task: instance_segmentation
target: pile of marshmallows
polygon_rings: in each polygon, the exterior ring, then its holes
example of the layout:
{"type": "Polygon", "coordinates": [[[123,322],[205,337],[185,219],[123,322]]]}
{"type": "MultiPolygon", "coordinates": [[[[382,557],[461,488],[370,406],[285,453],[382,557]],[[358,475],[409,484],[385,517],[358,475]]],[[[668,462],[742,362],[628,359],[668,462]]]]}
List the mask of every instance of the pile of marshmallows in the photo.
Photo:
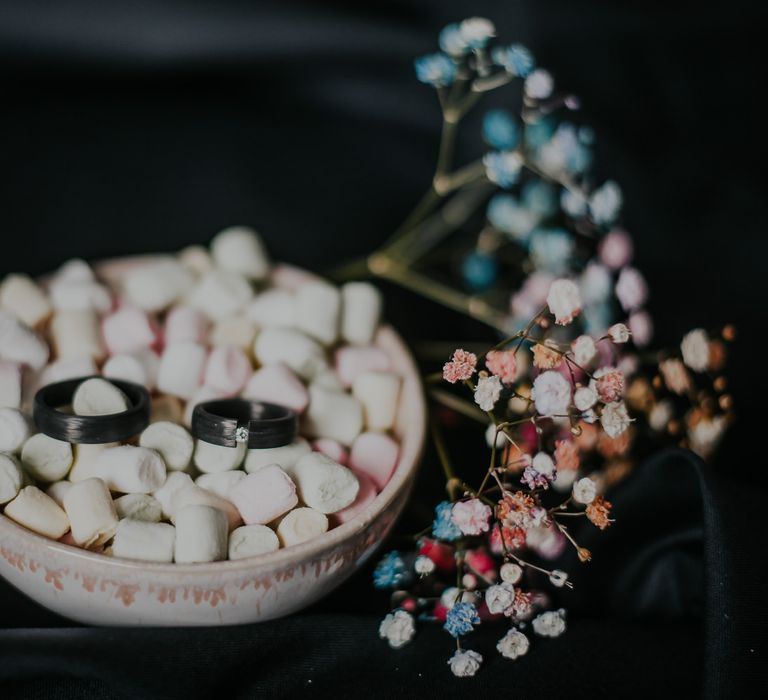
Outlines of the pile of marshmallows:
{"type": "MultiPolygon", "coordinates": [[[[371,502],[388,481],[397,463],[399,446],[392,434],[402,379],[391,371],[390,357],[373,343],[381,313],[381,295],[368,283],[348,283],[341,288],[296,274],[292,285],[273,286],[278,273],[272,271],[261,241],[252,230],[239,227],[220,232],[207,250],[198,246],[127,267],[110,285],[98,280],[89,266],[78,259],[66,264],[42,287],[25,275],[8,275],[0,286],[0,504],[5,516],[41,535],[112,556],[159,562],[195,563],[249,557],[305,542],[354,517],[371,502]],[[70,444],[33,431],[29,417],[35,390],[51,382],[99,374],[144,385],[152,395],[151,424],[127,444],[70,444]],[[193,408],[198,402],[235,396],[287,406],[300,414],[301,437],[279,448],[222,447],[194,439],[188,429],[193,408]]],[[[71,413],[86,416],[119,413],[129,407],[125,395],[111,383],[97,377],[81,382],[72,399],[71,413]]]]}

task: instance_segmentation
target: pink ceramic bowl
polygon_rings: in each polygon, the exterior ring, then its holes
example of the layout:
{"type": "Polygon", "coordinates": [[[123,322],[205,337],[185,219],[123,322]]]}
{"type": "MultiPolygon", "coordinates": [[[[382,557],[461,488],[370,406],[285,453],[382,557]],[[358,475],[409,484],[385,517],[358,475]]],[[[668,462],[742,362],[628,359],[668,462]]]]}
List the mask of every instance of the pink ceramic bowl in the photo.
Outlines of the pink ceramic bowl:
{"type": "MultiPolygon", "coordinates": [[[[191,565],[157,564],[111,558],[46,539],[31,532],[0,515],[0,574],[11,584],[42,605],[66,617],[89,624],[141,626],[186,626],[242,624],[278,618],[303,608],[323,597],[361,567],[391,530],[409,496],[425,439],[425,403],[419,373],[401,338],[389,327],[381,328],[375,342],[389,354],[395,371],[404,378],[396,431],[401,442],[400,460],[388,484],[372,503],[355,518],[312,541],[264,555],[240,560],[191,565]]],[[[276,274],[276,284],[289,286],[305,274],[291,268],[281,268],[276,274]]],[[[119,272],[119,268],[113,264],[100,270],[107,278],[119,272]]]]}

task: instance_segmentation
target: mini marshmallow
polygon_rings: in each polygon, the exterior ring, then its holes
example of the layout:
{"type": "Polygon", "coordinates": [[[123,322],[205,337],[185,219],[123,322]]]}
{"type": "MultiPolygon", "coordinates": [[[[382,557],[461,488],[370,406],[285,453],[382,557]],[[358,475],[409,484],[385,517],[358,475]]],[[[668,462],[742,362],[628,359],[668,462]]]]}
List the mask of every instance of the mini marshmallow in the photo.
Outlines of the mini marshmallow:
{"type": "Polygon", "coordinates": [[[181,402],[177,397],[168,395],[161,395],[152,398],[151,405],[150,422],[157,422],[166,421],[176,423],[181,423],[184,415],[184,408],[181,402]]]}
{"type": "Polygon", "coordinates": [[[96,458],[96,470],[98,474],[107,484],[112,491],[123,493],[150,493],[160,488],[166,480],[166,467],[160,455],[155,451],[147,448],[128,445],[121,445],[104,449],[96,458]]]}
{"type": "Polygon", "coordinates": [[[371,478],[362,472],[355,472],[359,483],[359,489],[358,494],[354,502],[349,506],[340,511],[336,512],[333,516],[334,521],[338,523],[343,523],[347,522],[355,517],[360,513],[376,498],[378,491],[375,484],[371,478]]]}
{"type": "Polygon", "coordinates": [[[210,344],[215,347],[225,346],[238,348],[247,353],[251,351],[256,334],[257,329],[254,323],[243,316],[235,316],[218,321],[211,331],[208,339],[210,344]]]}
{"type": "Polygon", "coordinates": [[[241,470],[230,470],[221,472],[205,474],[200,475],[195,481],[197,485],[215,494],[220,497],[228,500],[230,492],[247,474],[241,470]]]}
{"type": "Polygon", "coordinates": [[[335,371],[329,367],[326,367],[318,372],[312,379],[311,385],[334,391],[344,392],[346,388],[335,371]]]}
{"type": "Polygon", "coordinates": [[[380,321],[382,305],[382,297],[380,291],[370,283],[362,282],[348,282],[341,287],[342,305],[341,335],[344,341],[354,345],[367,345],[372,342],[380,321]]]}
{"type": "Polygon", "coordinates": [[[335,355],[335,366],[337,374],[345,387],[351,387],[359,374],[369,371],[388,371],[391,366],[389,357],[383,349],[373,346],[347,346],[339,349],[335,355]]]}
{"type": "Polygon", "coordinates": [[[95,444],[82,443],[73,445],[73,462],[68,476],[68,480],[74,483],[95,477],[100,477],[99,468],[97,459],[102,452],[106,449],[116,447],[120,444],[116,442],[95,444]]]}
{"type": "Polygon", "coordinates": [[[49,286],[50,299],[54,308],[58,311],[93,311],[101,313],[107,312],[112,306],[112,297],[108,289],[94,280],[84,280],[54,279],[49,286]]]}
{"type": "Polygon", "coordinates": [[[325,455],[334,461],[346,467],[349,457],[349,453],[341,444],[334,440],[327,438],[320,438],[312,442],[312,449],[325,455]]]}
{"type": "Polygon", "coordinates": [[[91,378],[79,384],[72,397],[72,408],[75,415],[82,416],[94,416],[109,415],[124,412],[129,408],[129,402],[124,393],[110,382],[100,378],[91,378]]]}
{"type": "Polygon", "coordinates": [[[115,500],[114,503],[119,520],[129,519],[147,522],[160,522],[162,518],[162,504],[154,497],[147,494],[127,494],[115,500]]]}
{"type": "Polygon", "coordinates": [[[23,414],[18,410],[11,408],[0,408],[0,452],[10,453],[9,454],[18,452],[29,437],[29,425],[23,414]]]}
{"type": "Polygon", "coordinates": [[[297,327],[326,346],[334,344],[338,337],[341,308],[341,296],[337,287],[325,281],[303,283],[296,291],[296,323],[297,327]]]}
{"type": "Polygon", "coordinates": [[[58,359],[46,366],[39,375],[37,385],[41,387],[51,383],[97,374],[98,370],[92,356],[87,355],[70,358],[58,359]]]}
{"type": "Polygon", "coordinates": [[[318,372],[326,367],[326,362],[324,350],[316,341],[297,330],[285,328],[266,328],[257,336],[254,346],[254,354],[261,364],[268,365],[283,363],[301,377],[305,379],[310,379],[318,372]]]}
{"type": "Polygon", "coordinates": [[[245,316],[262,328],[275,327],[293,327],[296,323],[296,298],[294,293],[288,290],[275,288],[266,290],[255,297],[245,309],[245,316]]]}
{"type": "Polygon", "coordinates": [[[238,394],[245,385],[252,373],[252,364],[241,348],[223,346],[213,348],[208,357],[204,373],[204,385],[229,395],[238,394]]]}
{"type": "Polygon", "coordinates": [[[181,250],[177,256],[180,263],[188,270],[197,276],[201,276],[213,267],[213,261],[211,256],[204,246],[196,245],[191,245],[181,250]]]}
{"type": "Polygon", "coordinates": [[[220,320],[237,314],[249,302],[253,295],[253,291],[247,280],[237,273],[220,269],[213,269],[204,275],[190,295],[188,300],[191,305],[202,312],[211,320],[220,320]]]}
{"type": "Polygon", "coordinates": [[[185,296],[191,290],[194,283],[194,276],[178,261],[170,257],[160,257],[138,266],[128,271],[123,281],[124,291],[129,303],[147,312],[160,312],[185,296]]]}
{"type": "Polygon", "coordinates": [[[208,319],[198,310],[188,306],[177,306],[170,310],[166,316],[164,328],[164,341],[166,345],[187,341],[198,343],[205,343],[208,331],[208,319]]]}
{"type": "Polygon", "coordinates": [[[73,458],[72,449],[69,443],[52,438],[42,433],[38,433],[30,437],[24,444],[20,456],[27,471],[36,481],[51,482],[63,479],[67,474],[72,466],[73,458]]]}
{"type": "Polygon", "coordinates": [[[52,306],[46,294],[29,276],[21,274],[9,274],[0,285],[0,308],[12,314],[29,327],[33,328],[48,318],[52,311],[52,306]]]}
{"type": "Polygon", "coordinates": [[[153,497],[161,504],[162,512],[162,518],[172,520],[175,513],[173,506],[173,499],[175,495],[185,489],[194,485],[192,478],[185,472],[176,471],[169,473],[163,485],[152,493],[153,497]]]}
{"type": "Polygon", "coordinates": [[[58,358],[68,360],[72,359],[89,358],[98,361],[105,357],[106,353],[102,341],[98,318],[95,312],[91,310],[68,310],[66,311],[58,311],[53,317],[51,324],[51,331],[52,339],[58,358]]]}
{"type": "Polygon", "coordinates": [[[194,462],[196,466],[201,472],[208,473],[214,473],[233,470],[238,468],[244,459],[247,447],[245,443],[238,443],[236,447],[221,446],[206,442],[202,440],[197,440],[194,453],[194,462]]]}
{"type": "Polygon", "coordinates": [[[205,386],[201,386],[196,392],[193,397],[187,401],[182,414],[182,421],[185,426],[190,427],[195,406],[200,403],[224,398],[228,398],[229,395],[225,394],[217,389],[205,386]]]}
{"type": "Polygon", "coordinates": [[[143,386],[150,390],[154,389],[156,385],[160,362],[159,357],[151,350],[145,349],[129,354],[114,355],[107,360],[102,369],[103,376],[112,379],[118,379],[135,383],[143,386]]]}
{"type": "Polygon", "coordinates": [[[236,529],[230,534],[228,550],[230,560],[240,559],[276,551],[281,546],[275,531],[264,525],[254,524],[240,527],[236,529]]]}
{"type": "Polygon", "coordinates": [[[167,421],[159,421],[151,424],[141,433],[138,444],[142,447],[149,448],[157,451],[163,459],[168,470],[173,471],[184,471],[189,466],[194,448],[194,440],[188,431],[183,426],[167,421]]]}
{"type": "Polygon", "coordinates": [[[65,511],[43,492],[35,486],[27,486],[21,490],[17,496],[5,506],[4,514],[13,521],[38,534],[54,539],[60,539],[69,529],[70,525],[65,511]]]}
{"type": "Polygon", "coordinates": [[[54,500],[59,506],[64,507],[64,498],[73,485],[72,481],[63,480],[52,483],[46,490],[46,494],[54,500]]]}
{"type": "Polygon", "coordinates": [[[201,383],[206,357],[206,348],[202,345],[193,342],[185,341],[166,346],[161,358],[158,374],[158,388],[161,392],[171,394],[187,400],[193,397],[201,383]]]}
{"type": "Polygon", "coordinates": [[[321,453],[313,452],[300,459],[291,472],[299,492],[301,500],[308,506],[322,513],[327,514],[338,512],[354,503],[359,491],[358,479],[351,470],[335,462],[321,453]]]}
{"type": "Polygon", "coordinates": [[[17,409],[21,407],[23,395],[23,385],[22,364],[17,362],[9,362],[0,360],[0,407],[5,407],[17,409]]]}
{"type": "Polygon", "coordinates": [[[102,325],[103,338],[110,354],[129,354],[136,351],[149,348],[157,342],[157,335],[146,313],[139,309],[131,307],[124,307],[103,318],[102,325]]]}
{"type": "Polygon", "coordinates": [[[247,399],[272,403],[288,407],[297,413],[302,413],[306,408],[309,402],[309,394],[306,387],[290,369],[283,364],[279,363],[260,368],[248,380],[242,392],[242,396],[247,399]]]}
{"type": "Polygon", "coordinates": [[[181,509],[177,515],[174,560],[178,563],[199,563],[223,560],[227,557],[228,540],[227,516],[219,509],[204,505],[188,505],[181,509]]]}
{"type": "Polygon", "coordinates": [[[289,512],[280,522],[277,528],[277,534],[283,546],[287,547],[308,541],[327,532],[329,524],[327,516],[319,511],[306,507],[300,507],[289,512]]]}
{"type": "Polygon", "coordinates": [[[79,546],[87,548],[100,546],[113,537],[118,523],[118,516],[108,488],[104,481],[98,478],[90,478],[72,485],[64,497],[63,505],[70,522],[72,537],[79,546]]]}
{"type": "Polygon", "coordinates": [[[376,372],[366,371],[356,377],[353,386],[353,395],[363,404],[365,425],[368,430],[385,432],[394,426],[397,411],[401,380],[399,376],[390,372],[376,372]]]}
{"type": "Polygon", "coordinates": [[[242,524],[242,518],[236,507],[231,501],[222,498],[194,484],[179,491],[172,497],[171,506],[173,513],[172,521],[176,521],[181,511],[186,507],[192,505],[203,505],[212,507],[221,511],[225,514],[230,531],[242,524]]]}
{"type": "Polygon", "coordinates": [[[301,437],[296,437],[292,443],[279,447],[273,448],[253,449],[247,450],[244,467],[246,472],[253,473],[269,465],[276,464],[289,474],[300,458],[312,451],[308,442],[301,437]]]}
{"type": "Polygon", "coordinates": [[[54,279],[58,281],[82,282],[95,281],[95,275],[90,265],[84,260],[77,258],[73,258],[62,264],[55,273],[54,279]]]}
{"type": "Polygon", "coordinates": [[[16,459],[10,455],[0,453],[0,504],[4,504],[16,498],[24,483],[24,475],[16,459]]]}
{"type": "Polygon", "coordinates": [[[345,446],[349,446],[363,429],[363,411],[361,403],[354,397],[344,393],[328,390],[317,386],[311,385],[309,389],[310,403],[304,417],[304,426],[307,434],[312,437],[325,437],[333,439],[345,446]]]}
{"type": "Polygon", "coordinates": [[[371,477],[378,488],[382,489],[389,480],[396,466],[399,454],[399,446],[397,442],[388,436],[380,433],[367,432],[362,434],[355,440],[350,453],[350,465],[357,473],[362,472],[371,477]]]}
{"type": "Polygon", "coordinates": [[[251,280],[262,280],[269,274],[269,262],[266,250],[261,239],[255,231],[250,228],[241,226],[236,226],[225,229],[216,235],[211,242],[211,254],[216,265],[224,270],[235,272],[251,280]]]}
{"type": "Polygon", "coordinates": [[[264,467],[240,480],[230,492],[230,500],[238,510],[245,524],[265,524],[277,518],[297,505],[296,487],[291,479],[277,464],[264,467]]]}
{"type": "Polygon", "coordinates": [[[166,523],[147,522],[134,519],[125,519],[118,523],[112,547],[112,556],[128,559],[132,559],[162,563],[172,563],[174,558],[176,530],[173,526],[166,523]]]}
{"type": "Polygon", "coordinates": [[[48,346],[42,339],[16,317],[4,311],[0,311],[0,359],[29,365],[34,369],[39,370],[46,364],[49,354],[48,346]]]}

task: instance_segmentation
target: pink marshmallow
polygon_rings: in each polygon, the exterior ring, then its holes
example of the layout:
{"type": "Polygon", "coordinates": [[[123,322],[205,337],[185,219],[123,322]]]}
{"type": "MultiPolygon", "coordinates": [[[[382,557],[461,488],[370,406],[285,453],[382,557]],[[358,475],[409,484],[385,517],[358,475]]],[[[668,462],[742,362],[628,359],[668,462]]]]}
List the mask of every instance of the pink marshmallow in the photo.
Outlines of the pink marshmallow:
{"type": "Polygon", "coordinates": [[[229,500],[235,505],[246,524],[267,524],[293,508],[299,503],[295,485],[288,475],[277,465],[269,465],[257,471],[242,478],[234,485],[229,494],[229,500]]]}
{"type": "Polygon", "coordinates": [[[336,352],[335,359],[336,372],[345,387],[351,387],[355,379],[360,373],[368,371],[386,371],[390,369],[390,361],[386,352],[376,346],[346,346],[341,348],[336,352]]]}
{"type": "Polygon", "coordinates": [[[325,455],[334,461],[344,466],[348,466],[349,455],[348,451],[341,444],[334,440],[329,438],[319,438],[312,442],[312,449],[325,455]]]}
{"type": "Polygon", "coordinates": [[[237,394],[243,388],[252,372],[252,365],[243,350],[237,347],[227,346],[220,346],[213,349],[208,358],[204,374],[204,385],[226,394],[237,394]]]}
{"type": "Polygon", "coordinates": [[[354,474],[358,477],[359,489],[356,500],[349,506],[331,516],[339,524],[347,522],[356,516],[366,508],[378,495],[378,491],[373,480],[363,472],[358,471],[354,474]]]}
{"type": "Polygon", "coordinates": [[[253,374],[242,392],[244,398],[272,403],[288,407],[298,413],[304,412],[309,402],[309,397],[307,389],[298,377],[286,366],[280,363],[262,367],[253,374]]]}
{"type": "Polygon", "coordinates": [[[166,345],[177,342],[188,341],[199,343],[206,343],[208,324],[206,317],[198,310],[185,306],[179,306],[171,309],[165,320],[164,335],[164,341],[166,345]]]}
{"type": "Polygon", "coordinates": [[[129,306],[125,306],[105,317],[102,323],[102,331],[105,342],[111,355],[126,354],[151,347],[156,343],[157,333],[147,314],[140,310],[129,306]]]}
{"type": "Polygon", "coordinates": [[[383,489],[393,472],[397,463],[399,452],[399,446],[397,442],[385,434],[370,432],[366,432],[358,436],[353,443],[349,459],[350,466],[356,473],[363,472],[371,478],[379,489],[383,489]]]}

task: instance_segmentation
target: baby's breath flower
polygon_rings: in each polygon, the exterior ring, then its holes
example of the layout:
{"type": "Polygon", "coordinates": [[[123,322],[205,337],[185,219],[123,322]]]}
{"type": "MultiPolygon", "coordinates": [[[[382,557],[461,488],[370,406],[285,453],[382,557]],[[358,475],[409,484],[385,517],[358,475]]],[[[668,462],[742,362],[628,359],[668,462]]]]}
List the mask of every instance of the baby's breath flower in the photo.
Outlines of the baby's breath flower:
{"type": "Polygon", "coordinates": [[[697,421],[694,425],[689,428],[688,434],[691,449],[703,458],[707,458],[712,453],[719,443],[727,426],[727,419],[722,414],[711,418],[704,417],[697,421]]]}
{"type": "Polygon", "coordinates": [[[559,366],[562,361],[562,357],[561,353],[556,351],[556,343],[550,339],[546,339],[543,343],[537,343],[531,348],[533,355],[533,362],[534,366],[540,369],[553,369],[559,366]]]}
{"type": "Polygon", "coordinates": [[[530,98],[535,99],[545,99],[551,96],[554,86],[554,81],[552,75],[547,71],[543,69],[536,69],[528,75],[525,80],[524,87],[525,94],[530,98]]]}
{"type": "Polygon", "coordinates": [[[567,413],[571,398],[571,387],[568,381],[559,372],[551,371],[541,372],[534,382],[532,392],[536,409],[542,416],[558,415],[567,413]]]}
{"type": "Polygon", "coordinates": [[[611,523],[608,517],[612,504],[602,496],[597,496],[592,503],[589,504],[586,509],[586,516],[595,526],[602,530],[606,529],[611,523]]]}
{"type": "Polygon", "coordinates": [[[590,262],[584,270],[579,280],[579,288],[585,305],[596,305],[605,303],[611,296],[614,290],[613,275],[608,268],[596,262],[590,262]]]}
{"type": "Polygon", "coordinates": [[[531,232],[540,221],[540,217],[534,212],[519,203],[515,197],[507,193],[499,193],[490,199],[486,213],[488,219],[492,226],[501,232],[507,234],[514,240],[522,244],[526,243],[531,232]]]}
{"type": "Polygon", "coordinates": [[[516,184],[519,178],[522,165],[522,157],[515,151],[491,151],[483,156],[483,161],[487,178],[492,182],[505,189],[509,188],[516,184]]]}
{"type": "Polygon", "coordinates": [[[633,254],[633,245],[631,237],[627,232],[620,229],[613,229],[600,241],[599,248],[599,256],[602,263],[612,270],[618,270],[626,266],[631,262],[633,254]]]}
{"type": "Polygon", "coordinates": [[[691,382],[690,377],[683,363],[678,358],[671,358],[661,362],[659,368],[668,389],[673,392],[680,395],[684,394],[690,390],[691,386],[691,382]]]}
{"type": "Polygon", "coordinates": [[[575,243],[572,236],[566,230],[555,228],[537,228],[532,233],[530,239],[530,253],[532,261],[537,269],[546,271],[557,276],[563,274],[569,269],[575,247],[575,243]]]}
{"type": "Polygon", "coordinates": [[[632,421],[628,414],[626,406],[622,400],[604,405],[600,417],[601,424],[607,435],[612,438],[616,438],[620,435],[628,428],[632,421]]]}
{"type": "Polygon", "coordinates": [[[506,658],[514,660],[526,654],[529,648],[530,644],[527,636],[515,628],[509,630],[503,638],[496,645],[497,650],[506,658]]]}
{"type": "Polygon", "coordinates": [[[498,350],[492,350],[487,353],[485,360],[486,366],[491,373],[499,378],[502,383],[507,384],[511,384],[517,379],[518,371],[518,365],[516,356],[513,350],[500,351],[498,350]]]}
{"type": "Polygon", "coordinates": [[[581,335],[571,343],[571,348],[573,352],[576,363],[581,366],[586,366],[593,360],[597,352],[596,344],[591,336],[585,335],[581,335]]]}
{"type": "Polygon", "coordinates": [[[578,410],[583,412],[588,410],[594,406],[598,399],[598,393],[592,385],[578,388],[574,395],[574,404],[578,410]]]}
{"type": "Polygon", "coordinates": [[[482,128],[485,141],[494,149],[502,151],[508,151],[514,149],[517,145],[520,137],[518,125],[511,114],[505,110],[498,109],[488,111],[484,116],[482,128]]]}
{"type": "Polygon", "coordinates": [[[514,584],[519,582],[522,578],[523,570],[519,565],[508,561],[507,563],[503,564],[499,573],[501,580],[507,583],[514,584]]]}
{"type": "Polygon", "coordinates": [[[510,74],[524,78],[528,76],[534,68],[535,64],[534,58],[528,49],[524,46],[520,44],[514,44],[508,47],[496,47],[492,52],[492,57],[493,61],[507,70],[510,74]]]}
{"type": "Polygon", "coordinates": [[[696,372],[703,372],[707,370],[710,360],[710,345],[707,333],[702,329],[694,329],[685,335],[681,343],[681,350],[684,363],[696,372]]]}
{"type": "Polygon", "coordinates": [[[490,20],[480,17],[472,17],[462,21],[459,26],[459,32],[466,45],[471,49],[476,49],[485,47],[489,40],[495,36],[495,26],[490,20]]]}
{"type": "Polygon", "coordinates": [[[420,555],[422,556],[417,557],[414,563],[414,571],[422,577],[427,576],[434,572],[436,567],[434,561],[428,556],[420,555]]]}
{"type": "Polygon", "coordinates": [[[415,626],[413,617],[407,612],[403,610],[398,610],[387,615],[381,623],[379,629],[379,635],[382,639],[386,639],[391,647],[396,649],[401,647],[408,643],[413,637],[415,633],[415,626]]]}
{"type": "Polygon", "coordinates": [[[597,488],[595,483],[592,479],[585,477],[574,482],[572,492],[574,501],[581,504],[588,505],[595,499],[597,492],[597,488]]]}
{"type": "Polygon", "coordinates": [[[561,609],[556,611],[550,611],[540,614],[533,620],[532,625],[534,631],[537,635],[545,637],[558,637],[566,630],[565,617],[565,611],[561,609]]]}
{"type": "Polygon", "coordinates": [[[489,522],[492,512],[490,507],[475,497],[466,501],[460,501],[454,504],[451,517],[453,522],[460,530],[465,535],[473,536],[481,534],[489,530],[489,522]]]}
{"type": "Polygon", "coordinates": [[[374,587],[379,589],[396,588],[405,577],[406,569],[403,560],[398,551],[391,551],[382,558],[377,565],[373,573],[374,587]]]}
{"type": "Polygon", "coordinates": [[[560,204],[565,213],[574,218],[583,216],[587,210],[587,199],[581,192],[574,190],[563,188],[561,195],[560,204]]]}
{"type": "Polygon", "coordinates": [[[611,326],[608,331],[608,335],[613,343],[620,344],[628,342],[630,335],[629,327],[622,323],[618,323],[611,326]]]}
{"type": "Polygon", "coordinates": [[[431,85],[435,87],[444,87],[452,84],[455,78],[456,70],[456,66],[453,60],[448,56],[442,53],[436,53],[417,58],[414,63],[417,78],[420,82],[431,85]]]}
{"type": "Polygon", "coordinates": [[[462,533],[452,519],[453,502],[443,501],[435,509],[435,518],[432,524],[432,534],[435,538],[447,541],[453,541],[459,538],[462,533]]]}
{"type": "Polygon", "coordinates": [[[655,404],[651,410],[648,417],[649,424],[653,430],[661,432],[665,430],[672,419],[674,414],[672,403],[668,400],[664,399],[655,404]]]}
{"type": "Polygon", "coordinates": [[[550,573],[549,577],[550,583],[554,586],[559,588],[564,587],[568,580],[568,573],[562,570],[556,569],[550,573]]]}
{"type": "Polygon", "coordinates": [[[573,440],[557,440],[555,444],[555,463],[558,470],[573,471],[579,470],[580,462],[580,458],[578,448],[576,444],[573,440]]]}
{"type": "Polygon", "coordinates": [[[596,371],[594,375],[596,382],[596,389],[601,401],[608,403],[616,402],[622,398],[625,388],[625,379],[623,373],[615,368],[609,367],[605,367],[596,371]]]}
{"type": "Polygon", "coordinates": [[[607,181],[599,188],[594,191],[589,198],[589,206],[592,217],[597,224],[602,225],[609,225],[613,223],[619,215],[623,201],[623,196],[618,184],[613,181],[607,181]]]}
{"type": "Polygon", "coordinates": [[[481,664],[483,659],[482,655],[472,650],[456,650],[447,663],[449,664],[453,674],[458,677],[470,677],[475,675],[481,664]]]}
{"type": "Polygon", "coordinates": [[[492,375],[490,376],[481,376],[478,380],[474,394],[474,400],[481,409],[485,411],[492,411],[494,408],[501,394],[502,387],[501,382],[498,376],[492,375]]]}
{"type": "Polygon", "coordinates": [[[455,638],[466,634],[472,631],[474,625],[478,625],[481,621],[476,609],[472,603],[464,602],[457,602],[448,612],[444,625],[444,629],[455,638]]]}
{"type": "Polygon", "coordinates": [[[650,315],[645,311],[640,310],[632,313],[628,320],[628,325],[633,338],[634,344],[638,347],[646,347],[650,342],[653,335],[653,324],[650,315]]]}
{"type": "Polygon", "coordinates": [[[438,41],[440,48],[448,54],[457,58],[462,56],[470,50],[466,40],[462,35],[461,29],[459,24],[455,23],[447,25],[440,33],[438,41]]]}
{"type": "Polygon", "coordinates": [[[641,273],[635,269],[630,267],[624,267],[620,274],[615,289],[616,296],[621,304],[623,309],[628,312],[637,309],[644,304],[647,299],[648,295],[647,285],[641,273]]]}
{"type": "Polygon", "coordinates": [[[485,595],[485,601],[489,611],[492,614],[502,614],[513,605],[515,591],[514,587],[511,583],[505,582],[503,583],[489,586],[485,595]]]}
{"type": "Polygon", "coordinates": [[[566,279],[557,279],[551,286],[547,298],[547,302],[550,311],[555,317],[556,324],[561,325],[566,325],[572,322],[575,317],[581,312],[582,302],[578,287],[572,280],[566,279]]]}
{"type": "Polygon", "coordinates": [[[443,378],[450,383],[455,383],[459,381],[464,381],[470,378],[474,373],[477,362],[477,358],[475,354],[467,352],[462,349],[456,349],[453,354],[452,359],[443,366],[443,378]]]}

